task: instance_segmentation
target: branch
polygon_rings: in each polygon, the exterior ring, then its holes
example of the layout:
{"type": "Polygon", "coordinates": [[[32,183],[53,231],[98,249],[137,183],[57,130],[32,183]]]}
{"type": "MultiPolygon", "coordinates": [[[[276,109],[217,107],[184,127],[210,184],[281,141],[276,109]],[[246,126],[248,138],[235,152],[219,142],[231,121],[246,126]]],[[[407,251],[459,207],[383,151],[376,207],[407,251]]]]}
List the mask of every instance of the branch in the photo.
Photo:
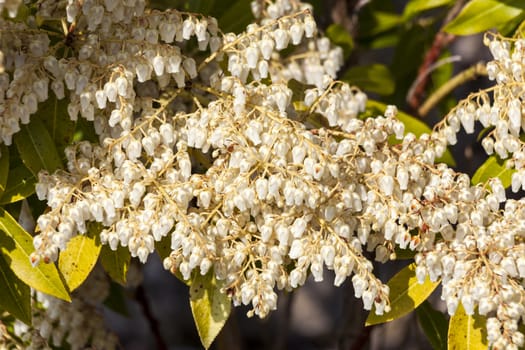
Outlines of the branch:
{"type": "Polygon", "coordinates": [[[285,300],[282,306],[284,310],[278,322],[279,327],[275,339],[273,349],[282,350],[287,348],[287,343],[289,332],[290,325],[291,321],[293,300],[295,293],[284,293],[280,296],[285,300]]]}
{"type": "Polygon", "coordinates": [[[351,350],[360,350],[364,349],[367,344],[369,343],[372,331],[375,326],[374,324],[373,326],[371,326],[363,327],[359,335],[355,340],[352,345],[351,350]]]}
{"type": "Polygon", "coordinates": [[[215,341],[215,348],[218,350],[242,350],[242,340],[238,323],[236,309],[232,307],[230,315],[227,321],[222,329],[219,333],[215,341]]]}
{"type": "Polygon", "coordinates": [[[407,101],[409,105],[413,110],[417,110],[421,103],[422,97],[424,94],[429,78],[429,74],[433,69],[433,67],[443,48],[447,46],[450,42],[454,40],[455,36],[442,32],[438,32],[436,35],[431,47],[426,54],[422,64],[419,68],[417,76],[407,95],[407,101]]]}
{"type": "Polygon", "coordinates": [[[147,320],[151,330],[154,336],[156,344],[156,348],[159,350],[168,350],[168,347],[163,338],[160,332],[159,322],[154,316],[149,305],[143,285],[139,285],[136,290],[135,296],[137,301],[141,306],[144,315],[147,320]]]}
{"type": "Polygon", "coordinates": [[[334,335],[336,339],[336,345],[337,349],[346,349],[350,350],[359,349],[364,349],[370,338],[371,327],[365,327],[366,318],[368,313],[363,308],[362,302],[358,299],[354,297],[355,293],[352,283],[348,283],[343,284],[342,307],[340,318],[341,322],[337,330],[334,335]]]}
{"type": "MultiPolygon", "coordinates": [[[[450,44],[456,37],[452,35],[444,32],[441,29],[436,35],[431,47],[427,52],[423,61],[418,71],[418,74],[407,95],[407,101],[410,107],[414,110],[418,110],[429,79],[428,75],[439,56],[443,48],[450,44]]],[[[464,1],[457,1],[448,13],[442,24],[442,28],[456,16],[463,6],[464,1]]]]}
{"type": "Polygon", "coordinates": [[[451,79],[432,94],[423,104],[418,110],[418,114],[422,117],[426,116],[433,107],[437,104],[447,95],[459,86],[468,81],[474,79],[478,76],[487,74],[484,62],[478,62],[477,64],[465,70],[451,79]]]}

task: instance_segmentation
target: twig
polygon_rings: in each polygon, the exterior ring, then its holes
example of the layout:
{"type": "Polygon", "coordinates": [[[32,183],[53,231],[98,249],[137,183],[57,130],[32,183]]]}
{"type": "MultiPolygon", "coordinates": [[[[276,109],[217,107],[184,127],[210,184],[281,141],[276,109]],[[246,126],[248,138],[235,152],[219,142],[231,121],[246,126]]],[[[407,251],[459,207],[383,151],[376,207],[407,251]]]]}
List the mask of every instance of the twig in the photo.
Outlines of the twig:
{"type": "MultiPolygon", "coordinates": [[[[425,86],[428,80],[430,75],[433,71],[446,64],[459,61],[461,60],[461,57],[458,55],[447,57],[442,59],[425,67],[426,71],[419,71],[418,75],[409,89],[407,94],[407,98],[411,108],[416,109],[420,107],[421,99],[423,95],[425,86]],[[415,90],[419,90],[417,94],[415,90]]],[[[423,66],[420,67],[423,68],[423,66]]]]}
{"type": "Polygon", "coordinates": [[[487,75],[485,65],[483,62],[478,62],[477,64],[465,70],[451,79],[432,94],[421,106],[418,110],[418,114],[422,117],[426,116],[433,107],[447,95],[451,92],[457,87],[469,80],[471,80],[481,75],[487,75]]]}
{"type": "Polygon", "coordinates": [[[293,300],[295,293],[287,293],[280,296],[283,298],[284,296],[284,305],[280,306],[284,308],[284,310],[282,315],[279,321],[279,328],[276,336],[275,343],[273,349],[280,350],[287,348],[287,344],[288,334],[290,326],[292,311],[293,300]]]}
{"type": "Polygon", "coordinates": [[[410,107],[416,111],[419,107],[429,79],[429,74],[432,70],[431,68],[438,58],[442,49],[450,43],[454,38],[454,36],[443,32],[436,33],[436,35],[431,47],[427,52],[421,66],[419,67],[418,74],[413,85],[410,89],[407,95],[407,101],[410,107]]]}
{"type": "Polygon", "coordinates": [[[335,334],[336,340],[336,346],[338,350],[361,349],[359,350],[365,349],[371,334],[369,328],[371,327],[364,327],[367,312],[363,310],[361,300],[354,297],[354,291],[352,283],[347,282],[343,286],[343,294],[341,316],[341,323],[335,334]]]}
{"type": "Polygon", "coordinates": [[[156,343],[156,348],[159,350],[168,350],[168,347],[163,338],[160,332],[159,322],[154,316],[149,305],[145,291],[143,285],[139,285],[136,290],[135,294],[137,302],[140,304],[144,315],[148,322],[151,330],[154,336],[156,343]]]}
{"type": "Polygon", "coordinates": [[[214,345],[217,350],[242,350],[242,340],[238,324],[237,316],[235,308],[232,308],[230,315],[226,323],[223,328],[218,335],[214,345]]]}
{"type": "Polygon", "coordinates": [[[375,326],[376,325],[372,325],[372,326],[363,327],[362,330],[350,349],[351,350],[362,350],[369,343],[372,331],[375,326]]]}
{"type": "MultiPolygon", "coordinates": [[[[342,25],[350,35],[354,39],[358,37],[359,26],[358,25],[358,17],[359,13],[363,7],[371,1],[369,0],[336,0],[331,12],[331,16],[332,22],[342,25]],[[345,16],[341,16],[342,13],[345,16]]],[[[348,70],[348,68],[356,64],[357,55],[351,53],[345,60],[338,73],[338,79],[340,79],[342,74],[348,70]]]]}
{"type": "MultiPolygon", "coordinates": [[[[418,75],[413,85],[410,89],[407,95],[407,101],[410,107],[414,110],[418,110],[429,79],[428,72],[432,70],[431,67],[438,58],[443,48],[450,44],[455,38],[453,35],[443,32],[442,29],[436,34],[431,47],[427,52],[423,61],[418,71],[418,75]]],[[[463,6],[464,1],[457,1],[448,13],[442,24],[442,28],[453,19],[463,6]]]]}

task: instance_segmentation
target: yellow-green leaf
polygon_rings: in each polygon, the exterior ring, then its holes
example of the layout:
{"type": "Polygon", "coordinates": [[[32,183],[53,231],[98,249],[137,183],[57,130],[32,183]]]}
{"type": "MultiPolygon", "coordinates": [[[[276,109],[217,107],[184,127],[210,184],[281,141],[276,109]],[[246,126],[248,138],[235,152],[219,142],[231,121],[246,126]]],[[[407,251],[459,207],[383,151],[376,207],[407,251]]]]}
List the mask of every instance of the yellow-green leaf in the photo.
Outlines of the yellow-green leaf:
{"type": "Polygon", "coordinates": [[[366,321],[366,326],[392,321],[405,315],[417,308],[422,302],[426,300],[439,284],[441,282],[431,282],[428,276],[423,284],[419,284],[415,274],[416,265],[413,263],[404,268],[393,277],[387,284],[390,289],[390,312],[380,315],[375,315],[375,309],[372,309],[366,321]]]}
{"type": "Polygon", "coordinates": [[[47,264],[41,263],[35,267],[31,266],[29,255],[34,251],[32,240],[32,236],[22,228],[14,218],[2,208],[0,208],[0,249],[3,256],[16,276],[28,285],[33,288],[44,293],[51,295],[63,300],[72,301],[66,289],[54,264],[47,264]]]}
{"type": "Polygon", "coordinates": [[[518,27],[517,27],[513,36],[514,37],[516,38],[525,36],[525,20],[522,19],[518,27]]]}
{"type": "Polygon", "coordinates": [[[66,246],[66,249],[60,252],[58,264],[60,270],[70,291],[73,291],[83,283],[95,265],[100,254],[101,246],[98,234],[99,225],[90,224],[88,232],[84,235],[78,235],[70,239],[66,246]]]}
{"type": "Polygon", "coordinates": [[[1,145],[0,148],[0,199],[6,188],[9,170],[9,150],[6,145],[1,145]]]}
{"type": "Polygon", "coordinates": [[[453,3],[454,0],[412,0],[407,3],[404,9],[403,14],[403,19],[407,20],[418,14],[418,13],[442,6],[454,4],[453,3]]]}
{"type": "Polygon", "coordinates": [[[21,130],[14,136],[14,140],[24,165],[36,176],[40,170],[44,169],[51,173],[62,166],[55,144],[49,133],[41,120],[37,119],[33,119],[30,124],[21,126],[21,130]]]}
{"type": "Polygon", "coordinates": [[[486,339],[486,317],[475,314],[471,316],[467,315],[462,305],[460,303],[454,315],[450,318],[448,334],[448,350],[471,350],[488,349],[488,345],[486,339]]]}
{"type": "Polygon", "coordinates": [[[445,26],[444,30],[450,33],[458,35],[469,35],[482,32],[492,28],[498,29],[513,19],[522,14],[525,9],[525,2],[522,0],[473,0],[468,2],[455,19],[450,22],[445,26]]]}
{"type": "Polygon", "coordinates": [[[231,310],[231,302],[228,296],[220,292],[220,283],[216,280],[211,270],[209,273],[203,276],[196,272],[192,280],[190,288],[190,303],[193,316],[204,349],[208,349],[224,325],[228,318],[231,310]]]}
{"type": "Polygon", "coordinates": [[[523,21],[525,18],[525,11],[522,11],[520,15],[497,27],[498,33],[506,37],[510,37],[511,36],[515,38],[518,37],[517,34],[517,29],[518,31],[520,25],[523,21]]]}
{"type": "Polygon", "coordinates": [[[0,198],[0,205],[13,203],[19,201],[28,197],[35,192],[35,188],[36,178],[25,166],[22,165],[20,166],[9,170],[7,181],[6,189],[0,198]]]}
{"type": "Polygon", "coordinates": [[[126,283],[127,277],[127,272],[130,264],[131,256],[128,248],[119,246],[116,251],[111,250],[111,248],[107,245],[103,245],[100,255],[100,260],[102,265],[104,269],[113,280],[123,285],[126,283]]]}
{"type": "Polygon", "coordinates": [[[501,160],[496,155],[492,155],[479,167],[473,176],[471,180],[472,184],[476,185],[477,184],[484,183],[491,178],[499,178],[501,181],[503,186],[507,188],[511,185],[512,179],[512,175],[516,170],[512,168],[507,168],[506,161],[501,160]]]}
{"type": "Polygon", "coordinates": [[[0,253],[0,309],[5,310],[18,319],[28,325],[31,325],[31,297],[30,288],[17,277],[11,270],[4,257],[0,253]]]}

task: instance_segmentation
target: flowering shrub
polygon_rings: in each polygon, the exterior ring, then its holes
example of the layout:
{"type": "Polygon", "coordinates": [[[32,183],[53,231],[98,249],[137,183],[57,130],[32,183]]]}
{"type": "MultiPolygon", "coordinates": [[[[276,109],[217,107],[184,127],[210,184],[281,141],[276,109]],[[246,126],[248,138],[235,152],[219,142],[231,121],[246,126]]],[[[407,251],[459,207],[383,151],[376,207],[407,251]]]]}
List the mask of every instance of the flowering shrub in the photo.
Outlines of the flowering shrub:
{"type": "MultiPolygon", "coordinates": [[[[316,27],[311,6],[294,0],[253,1],[254,20],[241,34],[223,33],[214,17],[176,10],[150,10],[144,0],[42,0],[25,4],[13,0],[0,3],[6,10],[1,22],[0,125],[1,152],[0,191],[1,267],[6,288],[0,307],[16,319],[3,318],[2,345],[15,347],[54,348],[66,343],[73,349],[88,347],[104,349],[116,347],[117,338],[103,327],[98,309],[109,293],[109,280],[134,286],[141,279],[127,272],[132,257],[144,264],[155,251],[162,256],[164,267],[190,286],[190,301],[202,344],[208,348],[230,314],[230,305],[250,305],[249,316],[265,317],[277,307],[278,290],[296,290],[310,276],[322,282],[324,269],[333,270],[337,287],[349,279],[366,310],[371,310],[369,324],[395,319],[419,306],[439,284],[453,325],[470,336],[460,317],[485,321],[487,335],[475,340],[497,349],[517,348],[525,344],[520,321],[525,314],[523,279],[525,275],[525,201],[506,198],[506,186],[516,193],[525,188],[525,152],[522,139],[525,41],[487,33],[484,39],[494,58],[485,68],[494,85],[461,101],[431,130],[417,137],[411,129],[418,123],[393,107],[370,102],[360,88],[335,79],[346,54],[316,27]],[[452,169],[447,146],[456,144],[460,129],[472,134],[478,121],[485,129],[481,145],[491,157],[473,179],[452,169]],[[386,263],[402,252],[411,252],[415,262],[386,284],[374,274],[372,261],[386,263]],[[14,205],[22,201],[36,203],[34,195],[48,207],[40,211],[14,205]],[[33,237],[11,216],[19,212],[21,224],[36,220],[33,237]],[[495,159],[507,160],[503,168],[495,159]]],[[[471,10],[468,5],[449,27],[450,32],[465,30],[460,26],[471,10]]]]}

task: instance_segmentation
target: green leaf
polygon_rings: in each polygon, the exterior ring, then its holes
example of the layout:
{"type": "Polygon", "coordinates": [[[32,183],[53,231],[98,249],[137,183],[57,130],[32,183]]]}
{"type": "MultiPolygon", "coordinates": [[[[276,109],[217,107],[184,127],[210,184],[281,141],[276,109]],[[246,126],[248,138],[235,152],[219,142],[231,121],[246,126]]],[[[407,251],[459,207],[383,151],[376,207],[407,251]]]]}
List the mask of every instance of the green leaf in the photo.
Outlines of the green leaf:
{"type": "Polygon", "coordinates": [[[68,103],[67,99],[58,100],[52,92],[49,98],[44,102],[40,104],[37,112],[33,118],[43,120],[51,138],[54,142],[59,154],[63,154],[64,148],[71,143],[75,132],[76,122],[71,120],[67,111],[67,107],[68,103]]]}
{"type": "Polygon", "coordinates": [[[507,161],[503,161],[495,155],[492,155],[479,167],[473,176],[471,180],[472,184],[474,185],[487,182],[491,178],[499,178],[506,189],[511,185],[512,175],[515,171],[515,169],[511,169],[506,166],[507,161]]]}
{"type": "Polygon", "coordinates": [[[12,270],[18,278],[34,289],[66,301],[72,301],[66,289],[54,264],[46,264],[42,263],[35,267],[31,265],[29,256],[33,250],[32,236],[23,229],[13,217],[2,208],[0,208],[0,249],[4,257],[12,270]]]}
{"type": "Polygon", "coordinates": [[[361,65],[352,67],[346,71],[341,80],[345,81],[362,89],[367,91],[374,92],[381,95],[389,95],[394,92],[395,86],[394,80],[387,66],[380,64],[373,64],[369,65],[361,65]]]}
{"type": "Polygon", "coordinates": [[[0,253],[0,309],[4,309],[21,321],[31,326],[31,320],[32,316],[31,311],[31,295],[30,288],[17,277],[12,271],[3,256],[0,253]]]}
{"type": "Polygon", "coordinates": [[[358,36],[354,37],[354,41],[358,41],[360,47],[371,48],[380,48],[396,46],[399,41],[400,27],[402,20],[398,14],[396,9],[391,1],[370,1],[358,11],[358,21],[359,25],[358,36]]]}
{"type": "Polygon", "coordinates": [[[0,198],[1,198],[6,189],[7,182],[9,171],[9,150],[6,145],[1,145],[0,148],[0,198]]]}
{"type": "Polygon", "coordinates": [[[34,176],[25,166],[22,165],[13,169],[10,169],[7,180],[6,190],[0,198],[0,205],[8,204],[16,202],[26,198],[33,194],[35,191],[35,187],[36,179],[34,176]]]}
{"type": "Polygon", "coordinates": [[[82,284],[89,275],[96,263],[101,250],[101,245],[98,234],[100,230],[100,225],[91,223],[88,228],[88,232],[83,235],[78,235],[70,239],[66,246],[66,249],[60,252],[58,263],[59,269],[62,274],[69,289],[72,292],[82,284]]]}
{"type": "Polygon", "coordinates": [[[376,36],[371,40],[366,40],[358,42],[363,46],[368,49],[378,49],[390,47],[396,47],[398,44],[400,39],[400,35],[399,31],[395,29],[384,33],[380,35],[376,36]]]}
{"type": "Polygon", "coordinates": [[[197,13],[219,18],[226,12],[236,3],[242,1],[246,2],[246,0],[221,0],[220,5],[217,5],[215,0],[193,0],[189,1],[185,0],[152,0],[148,2],[152,8],[165,10],[166,9],[177,9],[197,13]]]}
{"type": "MultiPolygon", "coordinates": [[[[208,15],[212,15],[214,8],[220,7],[222,6],[214,6],[215,0],[194,0],[189,2],[189,9],[194,12],[199,13],[207,14],[208,15]]],[[[187,1],[184,2],[188,3],[187,1]]]]}
{"type": "Polygon", "coordinates": [[[423,53],[428,51],[435,39],[438,27],[435,25],[426,25],[420,21],[414,21],[414,22],[404,26],[398,30],[399,40],[395,47],[395,52],[390,64],[390,70],[395,79],[395,91],[386,102],[400,106],[405,103],[407,95],[417,77],[418,71],[415,67],[420,67],[423,63],[424,55],[423,53]]]}
{"type": "Polygon", "coordinates": [[[292,92],[292,101],[304,102],[305,93],[305,90],[312,87],[297,80],[292,78],[287,82],[287,86],[292,92]]]}
{"type": "Polygon", "coordinates": [[[345,28],[341,24],[334,23],[329,26],[326,30],[325,35],[335,44],[339,46],[343,49],[343,53],[345,60],[349,56],[351,52],[354,47],[354,43],[352,38],[345,28]]]}
{"type": "Polygon", "coordinates": [[[444,314],[434,309],[428,301],[424,301],[416,310],[418,321],[434,350],[447,350],[448,322],[444,314]]]}
{"type": "Polygon", "coordinates": [[[516,17],[521,15],[525,9],[525,2],[522,0],[473,0],[468,3],[465,6],[455,19],[450,22],[445,26],[444,30],[450,33],[458,35],[469,35],[479,33],[487,30],[493,28],[499,29],[505,25],[516,17]]]}
{"type": "Polygon", "coordinates": [[[127,277],[127,272],[130,264],[131,256],[128,248],[123,247],[119,246],[116,251],[111,250],[108,245],[103,245],[100,255],[100,260],[102,265],[104,269],[113,280],[123,285],[126,283],[127,277]]]}
{"type": "Polygon", "coordinates": [[[407,3],[404,9],[403,14],[403,20],[407,20],[424,11],[439,7],[453,4],[455,0],[412,0],[407,3]]]}
{"type": "Polygon", "coordinates": [[[103,302],[105,306],[117,313],[128,318],[129,314],[126,303],[126,298],[124,288],[119,284],[111,281],[109,293],[107,297],[103,302]]]}
{"type": "Polygon", "coordinates": [[[224,325],[228,318],[231,310],[231,302],[228,296],[222,293],[212,270],[203,277],[197,270],[192,280],[190,288],[190,303],[193,316],[204,349],[208,349],[224,325]]]}
{"type": "Polygon", "coordinates": [[[44,169],[51,173],[62,166],[61,161],[54,143],[42,121],[36,118],[31,120],[30,124],[21,126],[21,130],[14,136],[14,140],[23,162],[30,171],[36,176],[40,170],[44,169]]]}
{"type": "Polygon", "coordinates": [[[471,316],[467,315],[462,305],[460,303],[455,313],[450,319],[448,333],[448,350],[469,350],[488,349],[488,345],[486,339],[486,317],[475,314],[471,316]]]}
{"type": "MultiPolygon", "coordinates": [[[[218,19],[219,26],[223,32],[232,32],[239,33],[243,31],[249,23],[253,20],[253,16],[250,5],[250,1],[244,1],[240,0],[242,1],[237,1],[228,8],[218,19]]],[[[221,5],[216,7],[222,7],[221,5]]]]}
{"type": "MultiPolygon", "coordinates": [[[[377,10],[371,8],[371,6],[365,6],[359,15],[359,22],[360,26],[359,31],[359,35],[362,37],[371,37],[376,35],[390,30],[398,26],[402,21],[401,17],[395,13],[387,11],[377,10]]],[[[372,4],[375,2],[371,2],[372,4]]]]}
{"type": "Polygon", "coordinates": [[[390,312],[380,315],[376,315],[373,308],[366,321],[367,326],[391,321],[399,318],[409,313],[419,306],[422,302],[426,300],[439,284],[439,281],[431,282],[428,276],[423,284],[419,284],[415,274],[416,265],[413,263],[404,268],[393,277],[387,284],[390,289],[390,312]]]}
{"type": "MultiPolygon", "coordinates": [[[[411,132],[418,137],[425,133],[429,134],[433,131],[425,123],[418,119],[402,111],[398,110],[397,118],[405,125],[405,133],[411,132]]],[[[382,115],[386,109],[386,105],[378,101],[369,99],[366,106],[367,114],[373,116],[382,115]]],[[[442,162],[451,166],[455,166],[456,164],[450,151],[446,150],[442,157],[436,160],[436,163],[442,162]]],[[[398,143],[400,141],[393,138],[390,140],[392,144],[398,143]]]]}
{"type": "Polygon", "coordinates": [[[72,141],[75,142],[84,141],[88,141],[94,143],[98,143],[98,137],[95,131],[93,123],[83,118],[79,118],[76,123],[76,128],[73,137],[72,141]]]}

